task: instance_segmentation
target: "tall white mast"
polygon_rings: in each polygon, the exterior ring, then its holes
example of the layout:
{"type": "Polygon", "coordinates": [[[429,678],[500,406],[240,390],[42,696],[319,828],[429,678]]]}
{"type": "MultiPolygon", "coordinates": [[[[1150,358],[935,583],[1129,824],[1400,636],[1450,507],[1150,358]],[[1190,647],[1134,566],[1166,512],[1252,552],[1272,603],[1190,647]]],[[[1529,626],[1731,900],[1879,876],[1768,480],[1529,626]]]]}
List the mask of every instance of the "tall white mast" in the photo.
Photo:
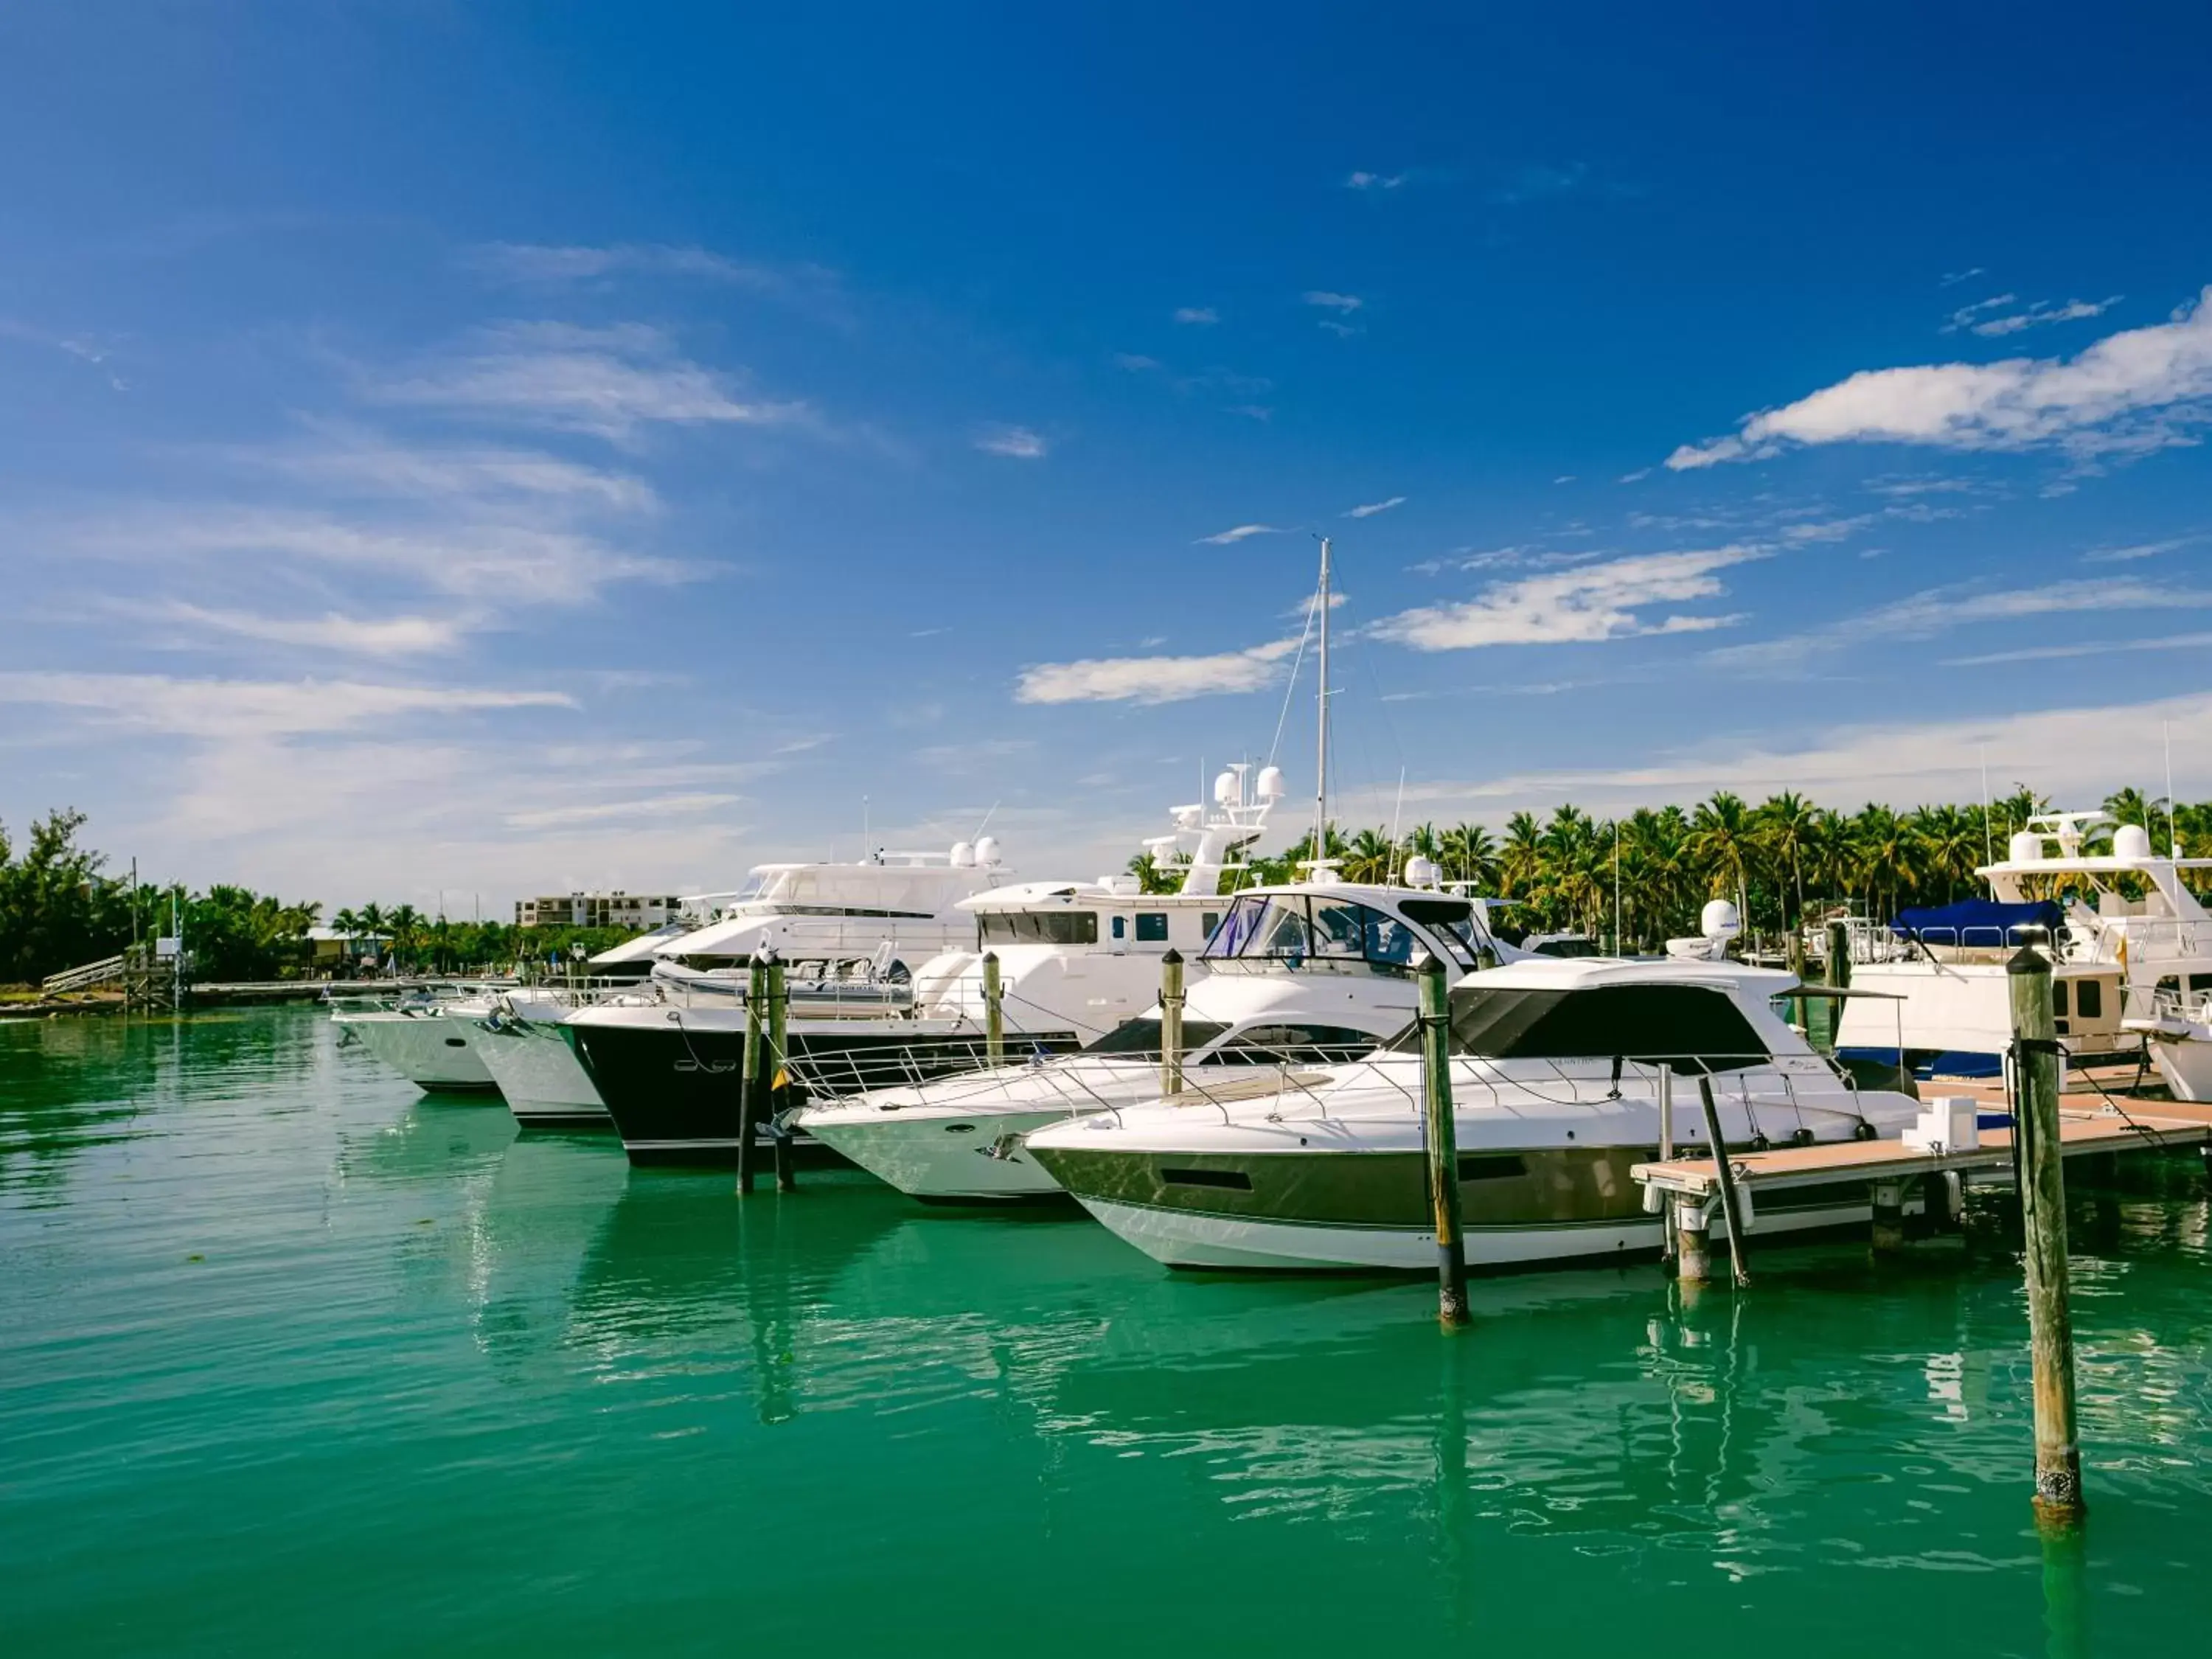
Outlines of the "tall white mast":
{"type": "Polygon", "coordinates": [[[1326,787],[1328,750],[1328,630],[1331,544],[1328,537],[1321,539],[1321,569],[1318,598],[1318,653],[1316,817],[1312,857],[1316,865],[1326,857],[1326,787]]]}

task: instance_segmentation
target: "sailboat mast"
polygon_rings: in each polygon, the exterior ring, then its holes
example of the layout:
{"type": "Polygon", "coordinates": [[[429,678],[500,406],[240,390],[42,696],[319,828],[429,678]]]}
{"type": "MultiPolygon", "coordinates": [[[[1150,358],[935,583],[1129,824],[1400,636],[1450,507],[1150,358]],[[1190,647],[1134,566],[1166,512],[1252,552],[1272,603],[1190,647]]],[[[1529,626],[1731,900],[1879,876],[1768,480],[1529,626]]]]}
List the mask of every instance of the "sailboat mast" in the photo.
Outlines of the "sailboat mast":
{"type": "Polygon", "coordinates": [[[1316,816],[1312,856],[1316,864],[1326,856],[1326,794],[1329,726],[1328,710],[1328,638],[1331,542],[1326,536],[1321,541],[1321,568],[1318,596],[1318,653],[1316,816]]]}

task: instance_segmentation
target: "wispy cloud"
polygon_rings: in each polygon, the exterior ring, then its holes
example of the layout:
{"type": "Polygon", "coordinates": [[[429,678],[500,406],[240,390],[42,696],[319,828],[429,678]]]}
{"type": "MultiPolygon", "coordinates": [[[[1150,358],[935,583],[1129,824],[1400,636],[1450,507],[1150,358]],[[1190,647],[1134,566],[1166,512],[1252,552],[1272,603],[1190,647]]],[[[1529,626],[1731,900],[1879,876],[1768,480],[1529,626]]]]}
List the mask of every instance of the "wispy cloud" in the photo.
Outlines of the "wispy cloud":
{"type": "Polygon", "coordinates": [[[2067,659],[2094,655],[2177,649],[2199,649],[2212,646],[2212,631],[2166,636],[2136,637],[2117,641],[2069,642],[1942,659],[1942,665],[1958,667],[1997,665],[2026,661],[2067,659]]]}
{"type": "Polygon", "coordinates": [[[1173,320],[1177,324],[1188,325],[1208,326],[1217,324],[1219,319],[1216,307],[1182,307],[1173,313],[1173,320]]]}
{"type": "Polygon", "coordinates": [[[1595,642],[1631,636],[1704,631],[1739,622],[1741,615],[1650,614],[1650,608],[1711,599],[1726,592],[1717,572],[1767,555],[1753,545],[1638,556],[1576,566],[1493,584],[1472,600],[1416,608],[1376,623],[1373,633],[1421,651],[1443,651],[1504,645],[1595,642]]]}
{"type": "Polygon", "coordinates": [[[1720,666],[1757,671],[1791,670],[1817,656],[1875,641],[1916,641],[1975,624],[2024,623],[2038,618],[2118,611],[2191,609],[2212,606],[2212,591],[2185,589],[2119,577],[2069,580],[2018,589],[1976,591],[1957,586],[1930,588],[1814,629],[1714,650],[1707,659],[1720,666]]]}
{"type": "Polygon", "coordinates": [[[1283,659],[1296,652],[1299,641],[1290,638],[1242,651],[1198,656],[1149,656],[1092,659],[1037,665],[1024,671],[1017,685],[1016,699],[1024,703],[1045,704],[1096,702],[1171,702],[1204,696],[1253,691],[1267,687],[1278,678],[1283,659]]]}
{"type": "Polygon", "coordinates": [[[1309,290],[1303,295],[1303,301],[1308,306],[1333,310],[1347,314],[1359,311],[1364,307],[1364,301],[1360,296],[1324,290],[1309,290]]]}
{"type": "Polygon", "coordinates": [[[462,252],[463,265],[493,282],[522,285],[557,285],[590,283],[624,275],[684,277],[727,284],[780,294],[802,283],[819,285],[835,281],[834,273],[813,265],[781,266],[737,259],[694,246],[627,243],[602,246],[495,242],[474,246],[462,252]]]}
{"type": "Polygon", "coordinates": [[[558,692],[419,684],[388,684],[335,680],[269,681],[199,679],[149,674],[0,672],[0,702],[70,709],[103,722],[179,736],[224,738],[268,738],[341,730],[410,714],[574,706],[573,699],[558,692]]]}
{"type": "Polygon", "coordinates": [[[2204,418],[2203,401],[2212,395],[2212,288],[2167,322],[2110,335],[2070,359],[2011,359],[1988,364],[1954,363],[1864,371],[1781,408],[1746,417],[1736,434],[1676,448],[1665,465],[1676,471],[1773,456],[1790,446],[1883,441],[1969,449],[2014,450],[2054,443],[2078,454],[2153,449],[2189,441],[2185,427],[2204,418]]]}
{"type": "Polygon", "coordinates": [[[83,332],[57,332],[7,319],[0,319],[0,338],[13,339],[58,351],[99,369],[114,392],[129,392],[129,383],[107,365],[115,348],[110,341],[83,332]]]}
{"type": "Polygon", "coordinates": [[[1403,504],[1408,499],[1403,495],[1395,495],[1382,501],[1358,505],[1345,512],[1341,516],[1354,519],[1365,519],[1393,509],[1403,504]]]}
{"type": "Polygon", "coordinates": [[[1284,532],[1281,528],[1263,524],[1254,523],[1240,525],[1214,534],[1198,538],[1198,544],[1231,545],[1254,536],[1284,532]]]}
{"type": "Polygon", "coordinates": [[[1162,370],[1165,366],[1158,360],[1146,355],[1122,352],[1115,354],[1113,360],[1116,367],[1131,373],[1150,373],[1162,370]]]}
{"type": "Polygon", "coordinates": [[[233,447],[216,452],[227,461],[260,472],[281,475],[356,499],[385,499],[419,502],[500,502],[507,498],[537,499],[627,512],[653,512],[660,504],[653,487],[635,475],[591,466],[535,450],[462,445],[426,446],[398,443],[375,434],[323,422],[303,442],[233,447]]]}
{"type": "Polygon", "coordinates": [[[2071,301],[2061,305],[2039,301],[2016,311],[2004,313],[2002,308],[2017,304],[2016,295],[2007,293],[1956,310],[1944,327],[1947,333],[1964,330],[1985,337],[2000,337],[2039,325],[2091,319],[2101,315],[2124,296],[2115,295],[2098,302],[2071,301]]]}
{"type": "Polygon", "coordinates": [[[730,378],[684,357],[664,331],[638,323],[591,329],[562,323],[512,322],[479,329],[459,351],[429,359],[401,374],[366,377],[362,391],[372,401],[593,434],[622,445],[634,442],[641,428],[650,423],[782,425],[806,418],[805,405],[740,396],[730,378]]]}
{"type": "Polygon", "coordinates": [[[1012,459],[1036,459],[1044,458],[1048,453],[1049,447],[1046,440],[1033,429],[1020,426],[1004,425],[989,428],[974,438],[974,447],[983,453],[1012,459]]]}
{"type": "Polygon", "coordinates": [[[359,617],[331,611],[318,617],[285,617],[241,611],[210,608],[182,601],[131,609],[150,618],[225,636],[358,656],[400,657],[448,651],[459,645],[475,624],[475,618],[456,615],[359,617]]]}
{"type": "Polygon", "coordinates": [[[2083,562],[2092,563],[2130,562],[2154,557],[2200,543],[2206,538],[2203,534],[2192,534],[2141,544],[2100,548],[2088,551],[2082,556],[2083,562]]]}
{"type": "Polygon", "coordinates": [[[1533,201],[1566,195],[1583,187],[1589,180],[1590,170],[1587,163],[1573,161],[1559,165],[1535,163],[1523,166],[1491,192],[1491,201],[1501,205],[1516,205],[1533,201]]]}
{"type": "Polygon", "coordinates": [[[1411,175],[1407,173],[1387,174],[1367,171],[1353,171],[1344,180],[1345,188],[1363,191],[1390,191],[1405,185],[1411,175]]]}
{"type": "Polygon", "coordinates": [[[1938,286],[1947,288],[1953,287],[1985,274],[1984,269],[1978,265],[1959,271],[1942,274],[1938,286]]]}
{"type": "Polygon", "coordinates": [[[595,823],[631,821],[668,814],[694,814],[721,810],[746,799],[737,793],[692,792],[665,793],[629,799],[561,805],[508,813],[504,820],[511,829],[534,830],[595,823]]]}

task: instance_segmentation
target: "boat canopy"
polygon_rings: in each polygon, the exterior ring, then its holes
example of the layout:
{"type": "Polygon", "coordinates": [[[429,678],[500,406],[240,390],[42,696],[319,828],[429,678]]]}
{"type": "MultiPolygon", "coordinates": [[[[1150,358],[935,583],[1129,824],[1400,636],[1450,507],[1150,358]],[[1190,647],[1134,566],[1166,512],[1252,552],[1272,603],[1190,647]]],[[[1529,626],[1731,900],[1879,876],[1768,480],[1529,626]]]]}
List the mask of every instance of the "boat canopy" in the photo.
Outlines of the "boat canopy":
{"type": "MultiPolygon", "coordinates": [[[[1450,996],[1451,1046],[1454,1053],[1492,1060],[1620,1058],[1670,1062],[1677,1071],[1728,1070],[1762,1063],[1771,1058],[1769,1048],[1729,994],[1717,988],[1680,983],[1602,984],[1578,989],[1530,988],[1462,983],[1450,996]]],[[[1418,1022],[1392,1041],[1395,1048],[1416,1048],[1419,1037],[1418,1022]]]]}
{"type": "Polygon", "coordinates": [[[2041,929],[2046,937],[2055,937],[2064,921],[2061,906],[2051,900],[2014,903],[1974,898],[1944,906],[1900,910],[1890,927],[1899,938],[1913,939],[1927,944],[2000,948],[2026,942],[2022,929],[2041,929]]]}

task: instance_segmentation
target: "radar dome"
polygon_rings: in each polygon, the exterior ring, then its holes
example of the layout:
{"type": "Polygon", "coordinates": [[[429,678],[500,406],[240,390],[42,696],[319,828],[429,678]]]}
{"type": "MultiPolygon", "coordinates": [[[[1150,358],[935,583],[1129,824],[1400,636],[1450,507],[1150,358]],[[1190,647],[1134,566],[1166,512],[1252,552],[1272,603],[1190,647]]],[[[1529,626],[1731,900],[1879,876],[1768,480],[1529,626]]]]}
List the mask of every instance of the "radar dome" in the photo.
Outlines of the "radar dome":
{"type": "Polygon", "coordinates": [[[965,840],[953,843],[949,854],[949,861],[951,866],[957,868],[965,868],[973,867],[976,862],[976,848],[965,840]]]}
{"type": "Polygon", "coordinates": [[[995,866],[1002,861],[1000,846],[994,836],[985,836],[979,838],[974,845],[973,856],[975,864],[987,867],[995,866]]]}
{"type": "Polygon", "coordinates": [[[2042,837],[2033,831],[2023,830],[2012,834],[2008,842],[2008,860],[2014,863],[2040,862],[2044,855],[2042,837]]]}
{"type": "Polygon", "coordinates": [[[2154,856],[2148,831],[2142,826],[2135,824],[2122,824],[2116,829],[2113,835],[2112,856],[2119,860],[2132,861],[2146,860],[2154,856]]]}
{"type": "Polygon", "coordinates": [[[1708,902],[1700,912],[1700,933],[1707,939],[1728,939],[1735,937],[1741,932],[1741,920],[1736,906],[1729,900],[1717,898],[1708,902]]]}
{"type": "Polygon", "coordinates": [[[1235,805],[1238,797],[1238,777],[1234,771],[1225,769],[1217,775],[1213,786],[1213,798],[1217,804],[1223,805],[1235,805]]]}
{"type": "Polygon", "coordinates": [[[1416,856],[1407,860],[1404,872],[1406,881],[1409,885],[1418,888],[1436,888],[1441,884],[1442,872],[1437,862],[1425,857],[1416,856]]]}
{"type": "Polygon", "coordinates": [[[1255,792],[1257,799],[1265,801],[1279,799],[1286,793],[1284,775],[1280,768],[1269,766],[1261,769],[1257,777],[1255,792]]]}

